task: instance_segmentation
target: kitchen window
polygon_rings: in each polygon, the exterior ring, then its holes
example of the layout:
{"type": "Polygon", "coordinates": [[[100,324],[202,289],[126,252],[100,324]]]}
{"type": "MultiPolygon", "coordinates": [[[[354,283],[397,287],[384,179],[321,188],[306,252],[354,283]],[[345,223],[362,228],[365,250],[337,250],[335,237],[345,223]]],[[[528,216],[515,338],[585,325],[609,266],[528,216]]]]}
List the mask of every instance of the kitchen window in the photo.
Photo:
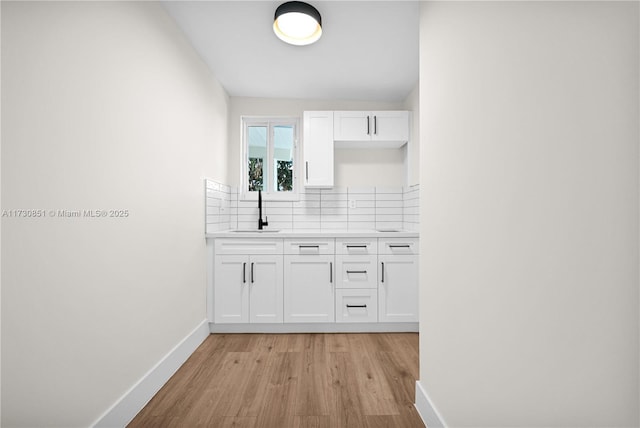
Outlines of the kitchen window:
{"type": "Polygon", "coordinates": [[[266,200],[297,200],[297,173],[298,119],[294,118],[242,117],[243,160],[242,173],[242,199],[256,199],[258,190],[261,190],[266,200]]]}

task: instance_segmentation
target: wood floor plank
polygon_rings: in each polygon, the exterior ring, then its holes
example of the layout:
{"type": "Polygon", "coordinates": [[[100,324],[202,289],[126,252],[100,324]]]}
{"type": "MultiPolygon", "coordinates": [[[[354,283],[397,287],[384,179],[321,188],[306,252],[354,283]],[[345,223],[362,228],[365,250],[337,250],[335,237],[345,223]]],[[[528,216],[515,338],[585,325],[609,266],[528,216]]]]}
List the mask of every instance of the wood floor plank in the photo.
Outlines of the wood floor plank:
{"type": "Polygon", "coordinates": [[[267,386],[265,401],[270,404],[262,408],[260,413],[257,418],[257,423],[256,427],[261,428],[286,427],[292,426],[294,422],[294,411],[296,392],[296,381],[293,380],[283,384],[271,385],[267,386]]]}
{"type": "Polygon", "coordinates": [[[363,409],[360,399],[361,397],[358,385],[354,376],[355,370],[351,356],[345,351],[340,353],[330,353],[331,378],[334,394],[335,406],[334,414],[336,418],[337,427],[364,428],[363,409]]]}
{"type": "Polygon", "coordinates": [[[337,333],[333,334],[327,334],[327,352],[348,352],[349,348],[347,337],[349,335],[342,333],[337,333]]]}
{"type": "Polygon", "coordinates": [[[216,427],[263,428],[375,428],[381,427],[416,428],[424,426],[413,405],[415,384],[418,373],[418,335],[414,333],[390,333],[386,334],[214,334],[208,337],[187,361],[130,423],[129,427],[216,427]]]}
{"type": "Polygon", "coordinates": [[[263,392],[267,387],[275,369],[279,354],[276,350],[275,341],[271,342],[271,337],[265,335],[265,340],[256,351],[256,355],[251,365],[246,368],[249,381],[246,385],[237,414],[237,416],[249,416],[256,417],[265,404],[265,395],[263,392]]]}
{"type": "Polygon", "coordinates": [[[326,415],[324,416],[294,416],[294,422],[292,428],[332,428],[331,417],[326,415]]]}
{"type": "Polygon", "coordinates": [[[218,428],[254,428],[256,425],[256,417],[223,417],[218,428]]]}
{"type": "Polygon", "coordinates": [[[397,415],[399,412],[387,381],[381,368],[373,363],[370,353],[366,351],[367,341],[367,335],[359,334],[349,336],[350,348],[355,351],[349,353],[354,363],[356,378],[360,393],[360,398],[364,415],[397,415]],[[361,353],[354,350],[362,350],[361,353]]]}
{"type": "Polygon", "coordinates": [[[298,377],[295,415],[312,416],[329,415],[331,412],[331,382],[330,377],[326,375],[330,372],[329,367],[328,354],[326,351],[326,335],[322,334],[308,335],[305,344],[305,349],[302,353],[302,366],[298,377]]]}

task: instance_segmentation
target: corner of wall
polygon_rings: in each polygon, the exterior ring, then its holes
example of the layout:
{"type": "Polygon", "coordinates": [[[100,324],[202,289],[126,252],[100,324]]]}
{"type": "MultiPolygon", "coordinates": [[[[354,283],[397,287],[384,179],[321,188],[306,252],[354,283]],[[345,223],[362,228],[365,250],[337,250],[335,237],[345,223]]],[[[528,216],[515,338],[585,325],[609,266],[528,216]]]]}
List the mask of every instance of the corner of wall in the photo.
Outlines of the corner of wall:
{"type": "Polygon", "coordinates": [[[208,320],[205,319],[188,335],[170,351],[115,403],[90,426],[95,427],[110,427],[125,426],[130,423],[133,419],[171,377],[184,363],[198,347],[210,334],[208,320]]]}
{"type": "Polygon", "coordinates": [[[435,406],[419,380],[416,381],[415,406],[422,420],[428,428],[446,428],[447,426],[444,420],[435,407],[435,406]]]}

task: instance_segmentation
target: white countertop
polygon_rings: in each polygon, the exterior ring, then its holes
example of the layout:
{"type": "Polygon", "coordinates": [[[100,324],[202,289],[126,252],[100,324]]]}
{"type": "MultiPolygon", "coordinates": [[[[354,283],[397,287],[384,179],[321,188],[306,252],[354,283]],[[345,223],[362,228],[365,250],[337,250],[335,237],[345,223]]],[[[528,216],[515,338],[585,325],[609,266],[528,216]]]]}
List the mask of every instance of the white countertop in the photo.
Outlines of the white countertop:
{"type": "Polygon", "coordinates": [[[266,231],[250,230],[241,230],[243,231],[228,230],[205,234],[206,238],[253,238],[303,238],[307,237],[312,238],[413,238],[419,238],[419,232],[402,230],[392,231],[382,231],[370,229],[364,230],[323,230],[311,229],[307,230],[303,229],[283,229],[276,231],[270,231],[267,227],[266,231]]]}

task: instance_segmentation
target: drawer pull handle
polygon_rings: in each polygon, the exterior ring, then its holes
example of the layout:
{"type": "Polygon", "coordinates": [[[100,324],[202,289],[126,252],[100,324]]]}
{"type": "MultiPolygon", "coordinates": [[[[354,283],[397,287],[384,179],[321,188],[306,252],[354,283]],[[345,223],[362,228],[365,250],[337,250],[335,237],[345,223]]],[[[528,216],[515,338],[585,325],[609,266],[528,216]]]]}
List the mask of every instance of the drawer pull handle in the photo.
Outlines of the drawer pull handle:
{"type": "Polygon", "coordinates": [[[246,283],[246,263],[247,262],[243,263],[243,278],[242,282],[245,283],[246,283]]]}
{"type": "Polygon", "coordinates": [[[353,271],[347,270],[346,273],[349,274],[367,274],[367,271],[365,270],[357,271],[353,271]]]}
{"type": "Polygon", "coordinates": [[[330,283],[333,283],[333,271],[332,262],[330,262],[330,283]]]}
{"type": "Polygon", "coordinates": [[[389,247],[392,248],[410,248],[410,245],[408,244],[396,245],[398,244],[389,244],[389,247]]]}
{"type": "Polygon", "coordinates": [[[299,245],[299,248],[318,248],[319,250],[319,245],[299,245]]]}
{"type": "Polygon", "coordinates": [[[351,305],[347,304],[346,307],[349,308],[366,308],[367,306],[366,304],[360,305],[351,305]]]}
{"type": "Polygon", "coordinates": [[[381,262],[382,268],[381,282],[384,283],[385,274],[384,267],[384,262],[381,262]]]}
{"type": "Polygon", "coordinates": [[[251,283],[254,283],[254,263],[251,263],[251,283]]]}
{"type": "Polygon", "coordinates": [[[346,245],[347,248],[367,248],[367,245],[346,245]]]}

